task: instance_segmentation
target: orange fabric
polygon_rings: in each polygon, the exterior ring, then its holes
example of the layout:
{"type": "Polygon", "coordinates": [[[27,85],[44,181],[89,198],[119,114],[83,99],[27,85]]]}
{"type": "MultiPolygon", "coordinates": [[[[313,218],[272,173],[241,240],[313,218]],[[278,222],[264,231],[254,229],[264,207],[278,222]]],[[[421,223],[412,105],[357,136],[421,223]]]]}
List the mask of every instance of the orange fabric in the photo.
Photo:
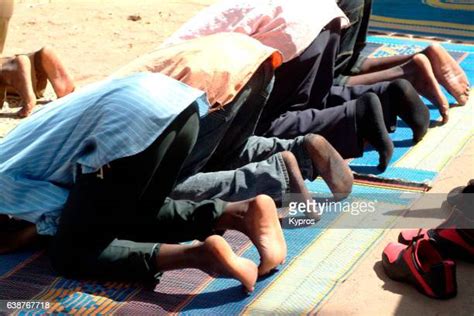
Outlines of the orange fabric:
{"type": "Polygon", "coordinates": [[[230,103],[245,85],[263,62],[270,58],[272,65],[276,68],[282,64],[282,55],[274,49],[263,45],[258,41],[248,36],[236,33],[221,33],[195,39],[158,50],[139,58],[114,75],[121,76],[143,71],[158,72],[171,77],[188,85],[206,92],[212,110],[230,103]]]}

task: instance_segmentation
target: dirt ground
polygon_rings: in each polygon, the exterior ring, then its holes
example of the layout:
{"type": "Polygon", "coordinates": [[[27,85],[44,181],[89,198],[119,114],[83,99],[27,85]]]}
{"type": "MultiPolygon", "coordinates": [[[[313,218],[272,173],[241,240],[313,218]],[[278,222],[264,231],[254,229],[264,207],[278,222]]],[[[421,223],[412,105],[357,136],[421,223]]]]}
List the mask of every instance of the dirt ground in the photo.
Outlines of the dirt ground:
{"type": "MultiPolygon", "coordinates": [[[[155,48],[184,22],[198,11],[217,0],[81,0],[19,0],[16,5],[9,32],[4,55],[10,55],[35,51],[46,45],[52,46],[59,54],[70,70],[79,86],[102,79],[123,65],[137,57],[155,48]]],[[[359,315],[384,314],[410,315],[423,313],[436,314],[474,314],[473,285],[474,267],[461,263],[458,272],[460,291],[458,298],[447,302],[434,301],[421,296],[412,288],[388,280],[380,269],[380,254],[385,244],[390,240],[395,240],[397,232],[391,231],[377,247],[368,255],[344,284],[339,287],[320,312],[324,315],[339,315],[344,314],[359,315]]],[[[434,192],[447,192],[452,188],[466,183],[469,178],[474,178],[474,143],[471,139],[469,144],[440,175],[433,188],[434,192]]],[[[19,120],[12,118],[4,109],[0,116],[0,137],[17,124],[19,120]]]]}
{"type": "Polygon", "coordinates": [[[198,11],[206,6],[217,1],[214,0],[179,1],[175,0],[141,0],[137,1],[123,0],[23,0],[15,6],[14,13],[11,22],[4,55],[9,55],[34,51],[45,45],[49,45],[56,49],[64,62],[70,69],[78,83],[82,84],[97,81],[131,60],[155,48],[181,25],[198,11]],[[128,16],[138,16],[138,21],[132,21],[128,16]]]}

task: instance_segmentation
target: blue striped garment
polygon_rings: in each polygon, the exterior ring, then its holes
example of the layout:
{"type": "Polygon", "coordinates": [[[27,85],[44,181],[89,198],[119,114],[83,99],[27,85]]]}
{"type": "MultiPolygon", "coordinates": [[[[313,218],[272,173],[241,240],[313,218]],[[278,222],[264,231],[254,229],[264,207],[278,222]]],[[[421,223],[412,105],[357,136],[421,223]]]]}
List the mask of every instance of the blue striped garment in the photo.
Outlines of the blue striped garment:
{"type": "Polygon", "coordinates": [[[0,143],[0,214],[7,214],[36,224],[39,234],[54,235],[61,210],[65,203],[76,175],[77,166],[81,167],[84,173],[94,172],[104,165],[114,160],[136,154],[146,149],[181,112],[192,104],[198,107],[202,116],[210,109],[205,93],[160,74],[139,74],[130,77],[105,81],[91,85],[63,98],[57,100],[34,113],[6,136],[0,143]]]}

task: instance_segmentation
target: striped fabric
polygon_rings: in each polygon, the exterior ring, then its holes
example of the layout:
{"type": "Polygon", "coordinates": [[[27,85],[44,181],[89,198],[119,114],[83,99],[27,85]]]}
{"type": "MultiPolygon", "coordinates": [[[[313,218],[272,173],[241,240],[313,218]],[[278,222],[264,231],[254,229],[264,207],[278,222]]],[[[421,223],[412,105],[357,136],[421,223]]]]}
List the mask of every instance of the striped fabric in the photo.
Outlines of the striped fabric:
{"type": "MultiPolygon", "coordinates": [[[[378,216],[358,215],[356,223],[361,222],[361,228],[348,229],[346,223],[353,223],[354,217],[349,214],[327,213],[317,225],[298,228],[291,227],[283,229],[288,246],[288,257],[277,273],[259,279],[252,295],[245,294],[237,280],[226,278],[214,278],[198,270],[192,269],[178,270],[166,272],[154,290],[141,288],[135,284],[103,283],[91,280],[70,280],[58,276],[52,271],[46,256],[42,253],[26,252],[0,256],[0,300],[26,299],[31,300],[45,300],[52,304],[48,310],[18,311],[17,315],[41,315],[55,313],[63,315],[77,313],[84,315],[177,315],[218,315],[317,314],[320,308],[337,289],[340,284],[346,281],[354,269],[380,240],[387,228],[399,223],[398,219],[421,190],[399,186],[389,185],[382,187],[375,181],[365,179],[354,186],[352,198],[366,196],[372,200],[376,197],[383,205],[383,212],[377,212],[378,216]]],[[[447,162],[456,154],[472,126],[473,102],[466,106],[453,109],[448,125],[431,130],[423,142],[410,149],[404,146],[404,142],[396,139],[398,145],[397,150],[403,150],[396,162],[389,167],[392,177],[409,179],[434,178],[447,162]],[[470,119],[471,125],[465,123],[470,119]]],[[[380,38],[369,39],[377,44],[375,56],[383,56],[398,53],[402,51],[412,52],[414,45],[425,46],[425,42],[380,38]]],[[[229,231],[224,235],[235,252],[258,263],[260,255],[248,238],[241,233],[229,231]]],[[[471,81],[474,75],[472,54],[467,46],[443,44],[450,52],[458,53],[471,81]]],[[[330,192],[322,180],[306,184],[310,192],[330,192]]],[[[466,305],[461,304],[457,310],[466,310],[466,305]]],[[[445,215],[432,211],[432,217],[445,215]]]]}
{"type": "Polygon", "coordinates": [[[40,234],[54,235],[59,213],[66,200],[79,165],[84,173],[94,172],[104,165],[116,159],[136,154],[147,148],[173,120],[179,113],[192,104],[198,105],[202,113],[207,113],[209,106],[203,92],[189,87],[177,81],[159,74],[140,74],[117,80],[109,80],[92,85],[52,103],[36,112],[7,135],[0,143],[0,186],[2,190],[2,197],[0,201],[0,213],[9,214],[36,224],[40,234]]]}

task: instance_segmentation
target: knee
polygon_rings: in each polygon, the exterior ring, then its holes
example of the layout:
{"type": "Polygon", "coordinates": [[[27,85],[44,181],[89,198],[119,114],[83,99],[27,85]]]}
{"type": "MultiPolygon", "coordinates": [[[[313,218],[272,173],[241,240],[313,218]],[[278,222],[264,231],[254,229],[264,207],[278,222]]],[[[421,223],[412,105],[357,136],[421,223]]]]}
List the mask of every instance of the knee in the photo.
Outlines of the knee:
{"type": "Polygon", "coordinates": [[[318,134],[313,134],[311,133],[304,136],[304,142],[307,144],[311,144],[316,148],[322,148],[323,146],[327,146],[328,142],[325,137],[322,136],[318,134]]]}
{"type": "Polygon", "coordinates": [[[393,97],[398,97],[412,93],[415,91],[413,86],[408,80],[404,79],[396,79],[389,84],[388,88],[387,88],[392,98],[393,97]]]}
{"type": "Polygon", "coordinates": [[[370,92],[365,94],[357,100],[357,103],[362,103],[369,107],[373,107],[379,105],[380,105],[380,100],[378,96],[374,93],[370,92]]]}
{"type": "Polygon", "coordinates": [[[51,46],[47,45],[46,45],[36,52],[37,54],[42,55],[50,55],[55,53],[53,48],[51,46]]]}
{"type": "Polygon", "coordinates": [[[198,140],[200,125],[200,118],[196,109],[189,108],[183,116],[182,115],[182,120],[178,119],[177,121],[182,123],[181,129],[176,138],[176,144],[179,144],[178,147],[185,148],[189,155],[198,140]]]}
{"type": "Polygon", "coordinates": [[[25,55],[17,55],[8,60],[8,62],[9,62],[15,67],[14,70],[18,70],[24,67],[25,65],[30,63],[30,62],[29,58],[25,55]]]}
{"type": "Polygon", "coordinates": [[[281,162],[283,162],[285,168],[289,176],[300,172],[299,164],[297,159],[293,153],[289,151],[284,151],[279,153],[281,157],[281,162]]]}
{"type": "Polygon", "coordinates": [[[297,162],[296,158],[292,152],[288,151],[284,151],[280,153],[280,154],[286,166],[292,166],[296,164],[297,166],[297,162]]]}

